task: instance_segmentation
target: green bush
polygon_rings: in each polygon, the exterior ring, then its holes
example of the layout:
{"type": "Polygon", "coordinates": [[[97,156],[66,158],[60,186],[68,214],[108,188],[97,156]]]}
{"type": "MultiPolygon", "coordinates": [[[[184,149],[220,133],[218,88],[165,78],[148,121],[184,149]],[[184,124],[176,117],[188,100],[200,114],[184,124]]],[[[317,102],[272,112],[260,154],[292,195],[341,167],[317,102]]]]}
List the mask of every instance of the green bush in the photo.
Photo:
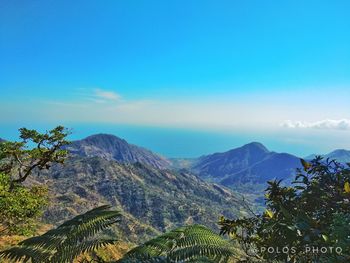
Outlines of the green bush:
{"type": "Polygon", "coordinates": [[[10,187],[11,185],[9,176],[4,174],[0,174],[0,214],[1,234],[15,234],[28,235],[33,234],[38,219],[42,214],[43,210],[47,204],[47,188],[42,186],[25,187],[21,185],[16,185],[10,192],[10,187]]]}
{"type": "Polygon", "coordinates": [[[268,262],[272,261],[283,262],[350,262],[350,253],[349,249],[350,239],[350,171],[349,166],[344,166],[334,161],[324,160],[320,156],[309,163],[302,160],[304,170],[299,169],[292,186],[283,186],[280,181],[270,181],[266,190],[266,210],[264,214],[242,219],[232,220],[223,218],[220,223],[222,234],[228,234],[239,242],[246,255],[244,260],[268,262]]]}

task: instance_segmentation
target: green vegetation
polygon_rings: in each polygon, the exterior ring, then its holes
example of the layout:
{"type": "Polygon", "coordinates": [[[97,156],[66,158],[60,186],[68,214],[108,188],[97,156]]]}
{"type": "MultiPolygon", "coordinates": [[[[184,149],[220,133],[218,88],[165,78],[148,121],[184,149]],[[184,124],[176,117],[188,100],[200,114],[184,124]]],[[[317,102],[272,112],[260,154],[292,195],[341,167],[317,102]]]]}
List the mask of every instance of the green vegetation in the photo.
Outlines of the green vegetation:
{"type": "Polygon", "coordinates": [[[19,184],[10,191],[11,182],[10,175],[0,174],[0,214],[1,230],[0,234],[8,234],[15,233],[23,235],[28,235],[34,232],[38,217],[42,215],[43,208],[47,205],[47,188],[42,186],[38,186],[26,187],[19,184]]]}
{"type": "Polygon", "coordinates": [[[281,185],[281,181],[271,181],[266,191],[266,211],[263,215],[235,220],[221,219],[221,234],[228,234],[239,242],[241,248],[246,254],[242,262],[273,262],[350,262],[350,256],[350,177],[350,167],[345,167],[334,161],[324,160],[318,157],[309,163],[302,160],[304,171],[299,170],[295,180],[291,187],[281,185]]]}
{"type": "Polygon", "coordinates": [[[211,230],[201,225],[193,225],[191,226],[181,227],[153,239],[140,246],[135,248],[126,254],[122,260],[117,261],[123,263],[140,262],[227,262],[227,260],[235,254],[231,244],[227,241],[211,230]]]}
{"type": "Polygon", "coordinates": [[[66,138],[69,133],[63,126],[59,126],[45,133],[40,133],[35,130],[31,130],[24,128],[19,129],[21,141],[19,142],[11,142],[7,141],[0,143],[0,172],[10,175],[11,181],[11,189],[15,187],[19,183],[23,183],[36,169],[40,170],[49,169],[52,163],[63,163],[67,155],[67,151],[61,149],[63,146],[68,144],[66,138]]]}
{"type": "Polygon", "coordinates": [[[76,217],[64,223],[55,229],[51,230],[40,236],[30,238],[19,243],[19,245],[4,251],[0,253],[0,257],[15,261],[22,260],[22,262],[29,262],[58,263],[73,262],[74,259],[83,253],[92,251],[115,242],[115,240],[105,239],[99,239],[93,238],[97,234],[120,220],[120,213],[117,211],[111,211],[109,206],[101,206],[76,217]]]}
{"type": "Polygon", "coordinates": [[[42,134],[34,130],[29,130],[25,128],[19,129],[21,142],[10,142],[6,141],[0,143],[0,235],[11,234],[17,234],[28,235],[33,233],[38,219],[47,203],[47,189],[43,186],[29,186],[23,184],[34,171],[46,169],[50,168],[50,165],[54,163],[63,163],[68,153],[60,148],[68,143],[65,139],[68,134],[67,130],[63,126],[59,126],[54,129],[46,133],[42,134]]]}

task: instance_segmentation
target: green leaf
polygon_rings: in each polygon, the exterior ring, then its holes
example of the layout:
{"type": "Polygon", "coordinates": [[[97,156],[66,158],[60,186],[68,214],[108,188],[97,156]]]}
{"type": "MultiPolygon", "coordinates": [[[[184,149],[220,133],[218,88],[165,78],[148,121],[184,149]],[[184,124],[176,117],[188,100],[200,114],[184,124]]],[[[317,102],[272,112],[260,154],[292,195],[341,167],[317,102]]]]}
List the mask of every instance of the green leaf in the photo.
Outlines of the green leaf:
{"type": "Polygon", "coordinates": [[[268,216],[268,217],[272,219],[274,216],[274,214],[271,210],[267,209],[265,210],[267,211],[265,211],[268,216]]]}
{"type": "Polygon", "coordinates": [[[346,193],[350,193],[350,183],[349,182],[345,182],[344,187],[344,192],[346,193]]]}
{"type": "Polygon", "coordinates": [[[327,235],[323,234],[322,233],[322,238],[325,239],[323,240],[327,242],[329,238],[328,237],[327,235]]]}
{"type": "Polygon", "coordinates": [[[308,171],[312,166],[311,164],[303,159],[300,159],[302,165],[304,169],[304,171],[308,171]]]}

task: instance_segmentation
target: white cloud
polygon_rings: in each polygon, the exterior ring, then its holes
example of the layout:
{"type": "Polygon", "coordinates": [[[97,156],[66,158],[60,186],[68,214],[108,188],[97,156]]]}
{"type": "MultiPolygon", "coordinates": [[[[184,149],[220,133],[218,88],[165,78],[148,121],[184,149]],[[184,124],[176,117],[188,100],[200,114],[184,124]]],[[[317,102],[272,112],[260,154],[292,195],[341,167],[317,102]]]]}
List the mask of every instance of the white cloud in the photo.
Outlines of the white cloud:
{"type": "Polygon", "coordinates": [[[114,101],[121,99],[121,96],[118,94],[112,91],[110,91],[99,89],[95,89],[94,92],[94,97],[96,101],[101,102],[101,100],[114,101]]]}
{"type": "Polygon", "coordinates": [[[287,128],[305,128],[322,129],[343,130],[350,130],[350,119],[340,119],[338,120],[326,119],[318,121],[314,122],[296,121],[287,120],[282,123],[281,126],[287,128]]]}

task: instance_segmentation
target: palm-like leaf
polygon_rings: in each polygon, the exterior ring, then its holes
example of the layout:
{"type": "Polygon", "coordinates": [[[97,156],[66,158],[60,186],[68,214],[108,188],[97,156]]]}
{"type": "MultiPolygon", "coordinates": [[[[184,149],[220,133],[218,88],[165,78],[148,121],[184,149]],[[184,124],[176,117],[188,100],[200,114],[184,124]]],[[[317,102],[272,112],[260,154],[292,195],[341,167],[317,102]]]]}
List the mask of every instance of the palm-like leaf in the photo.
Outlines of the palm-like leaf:
{"type": "Polygon", "coordinates": [[[91,238],[99,232],[109,227],[120,220],[120,212],[110,210],[110,206],[102,206],[77,216],[72,219],[67,221],[55,229],[50,230],[44,234],[40,236],[30,238],[19,243],[18,246],[5,251],[0,252],[0,258],[5,258],[16,261],[21,260],[22,262],[26,262],[30,260],[33,262],[43,262],[47,263],[52,262],[57,263],[72,262],[74,258],[85,252],[89,252],[112,243],[116,240],[98,240],[91,238]]]}
{"type": "Polygon", "coordinates": [[[50,262],[73,262],[74,259],[83,253],[93,251],[101,247],[107,246],[107,245],[115,243],[116,240],[89,240],[73,246],[67,246],[62,250],[60,250],[60,253],[57,253],[51,257],[50,262]]]}
{"type": "Polygon", "coordinates": [[[43,250],[31,247],[22,247],[16,246],[18,247],[13,247],[7,250],[1,252],[0,258],[5,258],[8,260],[16,262],[20,261],[21,262],[26,262],[32,260],[33,263],[36,262],[45,262],[45,259],[50,257],[51,255],[50,253],[43,250]]]}
{"type": "Polygon", "coordinates": [[[151,263],[149,262],[225,262],[234,255],[234,251],[230,243],[211,230],[201,225],[192,225],[178,228],[153,239],[127,253],[125,257],[118,262],[124,263],[135,262],[151,263]]]}

